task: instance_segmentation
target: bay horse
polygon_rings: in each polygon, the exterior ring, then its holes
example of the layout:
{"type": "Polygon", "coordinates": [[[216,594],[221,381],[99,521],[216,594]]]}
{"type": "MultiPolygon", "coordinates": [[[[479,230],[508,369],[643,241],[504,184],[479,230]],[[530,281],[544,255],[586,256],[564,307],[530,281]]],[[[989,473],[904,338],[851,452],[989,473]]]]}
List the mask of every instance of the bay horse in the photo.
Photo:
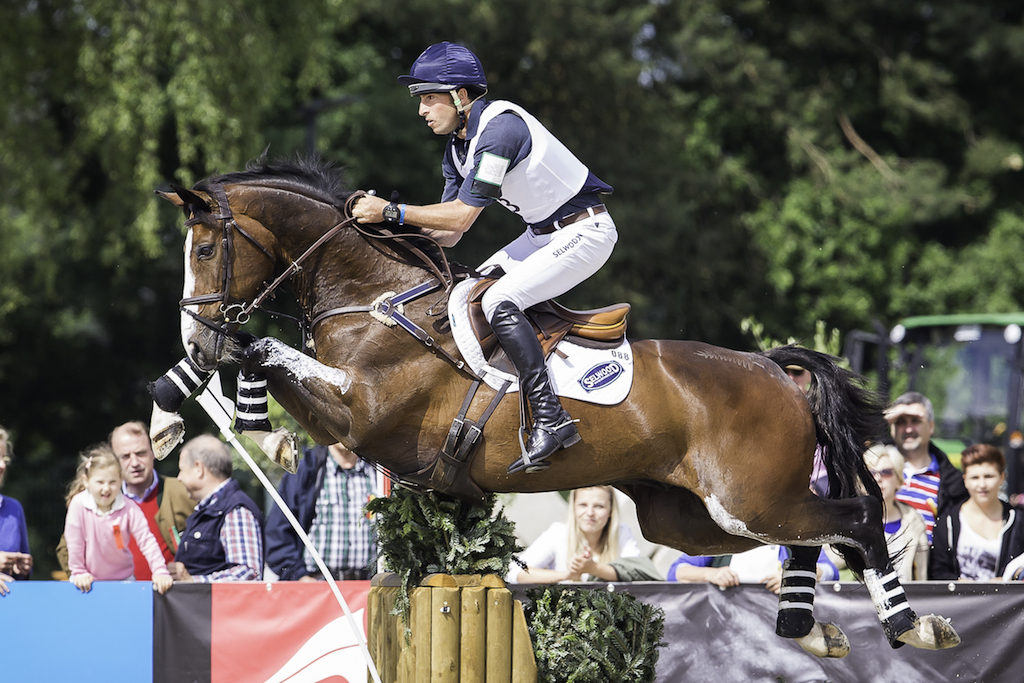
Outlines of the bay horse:
{"type": "MultiPolygon", "coordinates": [[[[776,630],[818,656],[845,656],[850,644],[839,627],[813,620],[815,564],[821,544],[832,543],[866,584],[891,647],[909,645],[929,649],[953,647],[960,639],[947,620],[935,615],[918,616],[911,608],[889,558],[883,533],[880,492],[862,460],[862,451],[880,411],[868,392],[830,356],[791,346],[755,355],[690,341],[640,340],[632,342],[635,381],[625,401],[609,407],[569,399],[566,407],[579,421],[583,441],[553,458],[544,474],[507,473],[508,465],[520,456],[518,401],[502,399],[493,410],[467,474],[477,490],[489,492],[538,492],[612,483],[633,498],[644,537],[695,555],[738,553],[764,543],[787,545],[793,557],[785,563],[776,630]],[[816,445],[822,447],[831,487],[829,500],[815,496],[808,487],[816,445]],[[794,362],[813,372],[817,385],[808,398],[784,373],[781,367],[794,362]]],[[[356,194],[344,188],[332,167],[314,160],[287,163],[258,160],[243,171],[208,178],[189,189],[178,187],[156,193],[182,208],[187,218],[182,338],[188,358],[205,372],[227,363],[266,376],[271,393],[319,444],[340,443],[399,477],[413,480],[433,463],[472,381],[440,316],[453,274],[443,250],[421,234],[392,235],[384,226],[358,226],[348,212],[356,194]],[[303,312],[310,339],[303,352],[273,338],[256,339],[237,332],[271,290],[286,279],[303,312]],[[427,283],[434,294],[404,301],[403,314],[422,334],[412,337],[404,327],[382,324],[380,304],[427,283]]],[[[470,411],[480,412],[496,394],[485,384],[472,399],[470,411]]]]}

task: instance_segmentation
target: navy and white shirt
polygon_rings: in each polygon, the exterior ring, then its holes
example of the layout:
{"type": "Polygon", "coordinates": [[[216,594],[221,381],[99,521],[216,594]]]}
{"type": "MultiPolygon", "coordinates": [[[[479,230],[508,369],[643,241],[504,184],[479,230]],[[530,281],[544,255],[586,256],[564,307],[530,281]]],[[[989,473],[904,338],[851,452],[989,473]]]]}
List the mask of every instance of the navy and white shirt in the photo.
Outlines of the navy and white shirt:
{"type": "MultiPolygon", "coordinates": [[[[481,98],[475,102],[468,117],[465,140],[450,136],[442,162],[442,171],[446,182],[440,201],[452,201],[457,198],[467,205],[478,207],[488,206],[497,199],[493,196],[484,193],[471,177],[462,177],[452,160],[453,153],[464,162],[471,142],[479,132],[481,137],[477,140],[474,152],[475,166],[479,166],[483,156],[487,154],[510,160],[508,168],[513,169],[530,154],[532,147],[531,134],[525,121],[516,113],[509,111],[496,115],[486,126],[483,131],[479,131],[479,121],[484,110],[493,103],[481,98]]],[[[587,178],[579,192],[545,219],[535,224],[541,225],[600,203],[598,193],[612,193],[613,188],[589,171],[587,178]]]]}

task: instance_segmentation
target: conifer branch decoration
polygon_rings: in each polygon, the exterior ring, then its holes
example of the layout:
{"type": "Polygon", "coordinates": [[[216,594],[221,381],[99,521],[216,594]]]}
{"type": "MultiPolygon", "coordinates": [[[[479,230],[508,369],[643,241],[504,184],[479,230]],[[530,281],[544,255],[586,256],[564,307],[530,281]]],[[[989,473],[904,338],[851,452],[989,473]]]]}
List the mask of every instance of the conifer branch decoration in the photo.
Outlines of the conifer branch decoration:
{"type": "Polygon", "coordinates": [[[664,628],[664,610],[642,602],[627,593],[578,587],[552,586],[532,589],[527,594],[529,600],[524,609],[538,666],[538,679],[554,683],[574,683],[614,681],[634,683],[654,681],[659,647],[666,645],[661,640],[664,628]]]}
{"type": "Polygon", "coordinates": [[[366,510],[372,514],[377,535],[379,551],[386,567],[401,578],[401,586],[394,610],[408,626],[410,609],[409,592],[427,575],[433,573],[458,574],[497,574],[504,577],[515,554],[523,550],[516,539],[514,524],[505,517],[502,510],[495,512],[496,496],[490,493],[481,503],[472,503],[433,492],[421,493],[397,486],[388,497],[375,498],[367,504],[366,510]]]}

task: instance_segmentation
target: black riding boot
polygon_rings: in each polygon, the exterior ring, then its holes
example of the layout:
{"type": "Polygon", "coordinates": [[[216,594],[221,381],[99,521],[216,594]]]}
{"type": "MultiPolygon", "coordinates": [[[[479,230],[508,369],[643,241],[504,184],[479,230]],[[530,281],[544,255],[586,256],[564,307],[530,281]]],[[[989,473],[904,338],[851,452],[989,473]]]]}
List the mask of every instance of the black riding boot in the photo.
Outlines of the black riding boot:
{"type": "Polygon", "coordinates": [[[545,469],[549,466],[544,462],[557,450],[568,447],[580,441],[578,431],[572,419],[564,409],[551,387],[541,347],[531,325],[521,310],[513,303],[505,301],[497,305],[491,320],[491,326],[501,346],[518,371],[520,387],[530,405],[533,423],[526,449],[527,454],[509,468],[510,473],[525,468],[528,473],[545,469]]]}

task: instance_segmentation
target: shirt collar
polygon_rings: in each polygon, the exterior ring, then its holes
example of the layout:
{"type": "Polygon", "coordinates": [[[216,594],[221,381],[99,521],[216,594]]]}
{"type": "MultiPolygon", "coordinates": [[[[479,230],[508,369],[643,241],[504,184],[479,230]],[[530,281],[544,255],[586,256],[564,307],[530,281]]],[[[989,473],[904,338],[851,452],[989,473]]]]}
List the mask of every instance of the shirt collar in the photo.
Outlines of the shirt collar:
{"type": "Polygon", "coordinates": [[[148,498],[153,491],[157,488],[159,481],[158,475],[155,470],[152,471],[153,479],[150,485],[149,485],[141,496],[137,496],[131,493],[127,490],[126,483],[122,481],[122,493],[127,497],[137,502],[141,502],[148,498]]]}
{"type": "Polygon", "coordinates": [[[479,120],[485,107],[487,106],[488,102],[485,98],[481,98],[474,102],[471,108],[466,126],[466,137],[464,142],[468,143],[478,132],[479,120]]]}
{"type": "Polygon", "coordinates": [[[918,474],[933,473],[939,473],[940,470],[937,458],[934,453],[929,453],[930,457],[929,463],[924,468],[915,468],[908,464],[905,467],[905,477],[918,474]]]}
{"type": "Polygon", "coordinates": [[[328,461],[331,466],[330,471],[335,474],[353,474],[365,472],[370,466],[363,458],[357,458],[355,465],[351,468],[344,468],[340,465],[328,453],[328,461]]]}
{"type": "Polygon", "coordinates": [[[107,512],[100,511],[92,495],[87,490],[83,500],[84,507],[92,511],[99,516],[106,516],[126,506],[124,495],[118,494],[112,504],[110,510],[106,511],[107,512]]]}
{"type": "Polygon", "coordinates": [[[221,490],[232,479],[228,478],[223,481],[220,485],[198,503],[196,507],[196,511],[202,509],[212,504],[221,490]]]}

